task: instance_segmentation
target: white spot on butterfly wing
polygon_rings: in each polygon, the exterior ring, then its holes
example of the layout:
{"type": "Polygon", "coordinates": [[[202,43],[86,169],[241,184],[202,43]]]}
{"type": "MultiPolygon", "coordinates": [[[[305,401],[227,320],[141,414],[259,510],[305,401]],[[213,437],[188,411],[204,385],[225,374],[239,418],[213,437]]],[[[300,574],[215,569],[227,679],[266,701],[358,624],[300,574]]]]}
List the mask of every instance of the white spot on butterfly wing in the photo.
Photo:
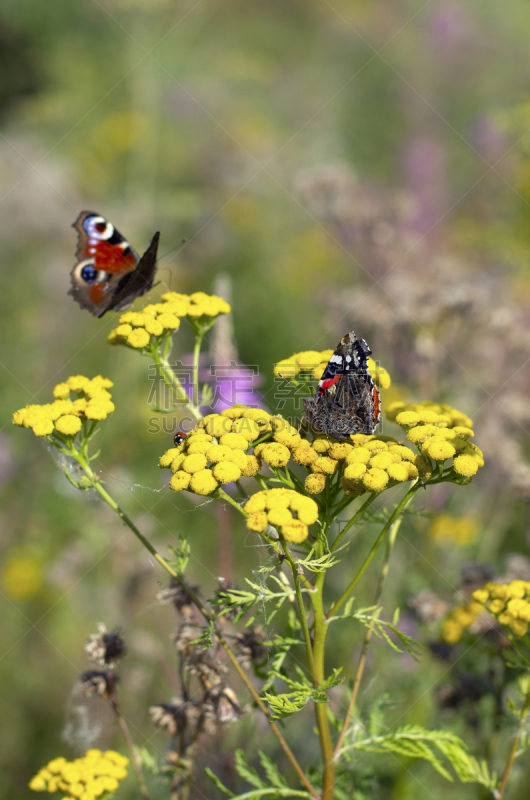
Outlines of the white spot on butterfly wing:
{"type": "Polygon", "coordinates": [[[343,360],[342,356],[335,354],[333,354],[330,359],[330,362],[328,363],[336,363],[341,364],[343,360]]]}

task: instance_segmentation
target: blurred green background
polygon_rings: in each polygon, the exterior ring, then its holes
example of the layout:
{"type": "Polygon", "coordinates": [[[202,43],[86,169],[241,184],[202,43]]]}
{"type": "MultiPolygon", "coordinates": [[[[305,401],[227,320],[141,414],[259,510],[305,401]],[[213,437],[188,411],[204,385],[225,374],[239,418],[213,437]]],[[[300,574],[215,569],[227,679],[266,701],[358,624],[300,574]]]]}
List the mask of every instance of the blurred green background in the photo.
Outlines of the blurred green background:
{"type": "MultiPolygon", "coordinates": [[[[154,599],[166,580],[114,516],[92,497],[75,491],[31,432],[11,428],[11,413],[28,402],[48,402],[53,385],[73,374],[107,374],[115,383],[116,412],[103,427],[99,468],[111,491],[162,551],[184,530],[194,544],[191,576],[208,596],[219,573],[240,583],[265,557],[230,514],[167,492],[156,460],[171,442],[169,433],[148,434],[148,362],[133,352],[105,344],[116,316],[94,319],[66,296],[76,239],[70,226],[81,209],[92,208],[110,218],[137,250],[144,250],[154,230],[161,230],[160,291],[215,291],[220,272],[231,279],[234,329],[241,363],[260,367],[264,404],[275,410],[272,364],[298,350],[332,348],[348,329],[365,338],[394,381],[385,399],[447,401],[472,417],[487,464],[469,489],[442,488],[417,502],[428,511],[445,513],[445,526],[420,518],[406,519],[384,605],[389,614],[423,589],[432,589],[450,607],[462,601],[462,570],[473,563],[490,564],[494,574],[530,574],[527,532],[530,326],[530,116],[528,38],[530,7],[521,0],[506,6],[486,0],[372,0],[224,0],[87,0],[81,3],[4,0],[0,8],[0,224],[3,276],[0,296],[2,415],[0,436],[2,621],[0,636],[2,796],[31,796],[26,782],[46,760],[61,754],[71,758],[88,746],[122,746],[111,714],[71,693],[78,674],[87,667],[82,646],[99,621],[122,628],[131,652],[123,669],[122,701],[137,742],[163,754],[166,739],[149,725],[147,707],[179,692],[170,632],[176,621],[173,609],[154,599]]],[[[438,707],[435,690],[455,668],[427,653],[419,667],[375,644],[360,711],[388,690],[395,719],[457,730],[481,757],[492,743],[464,714],[438,707]]],[[[403,798],[444,797],[448,787],[431,769],[379,759],[379,777],[367,796],[403,798]]],[[[231,747],[237,741],[255,749],[268,734],[261,722],[246,719],[203,746],[202,759],[230,781],[231,747]]],[[[344,662],[350,675],[364,631],[339,628],[328,666],[344,662]]],[[[311,763],[302,722],[287,727],[304,764],[311,763]]],[[[408,625],[424,643],[438,635],[409,612],[408,625]]],[[[175,359],[189,353],[192,339],[183,331],[175,335],[175,359]]],[[[216,797],[213,788],[199,774],[193,797],[216,797]]],[[[491,696],[479,699],[480,715],[491,722],[491,696]]],[[[455,798],[480,797],[474,787],[456,786],[455,798]]],[[[136,796],[131,779],[122,796],[136,796]]],[[[373,593],[374,567],[365,596],[373,593]]]]}

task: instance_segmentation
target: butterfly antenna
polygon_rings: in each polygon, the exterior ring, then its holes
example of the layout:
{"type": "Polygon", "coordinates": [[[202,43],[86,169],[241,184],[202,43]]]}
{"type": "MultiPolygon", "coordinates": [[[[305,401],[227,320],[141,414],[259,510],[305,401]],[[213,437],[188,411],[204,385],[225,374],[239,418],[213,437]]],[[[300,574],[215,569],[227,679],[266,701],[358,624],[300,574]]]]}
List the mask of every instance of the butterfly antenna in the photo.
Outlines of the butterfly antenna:
{"type": "Polygon", "coordinates": [[[183,247],[186,242],[188,242],[188,238],[184,238],[175,246],[171,248],[167,251],[161,256],[160,255],[159,261],[160,261],[164,260],[167,256],[175,252],[175,253],[179,251],[183,247]]]}

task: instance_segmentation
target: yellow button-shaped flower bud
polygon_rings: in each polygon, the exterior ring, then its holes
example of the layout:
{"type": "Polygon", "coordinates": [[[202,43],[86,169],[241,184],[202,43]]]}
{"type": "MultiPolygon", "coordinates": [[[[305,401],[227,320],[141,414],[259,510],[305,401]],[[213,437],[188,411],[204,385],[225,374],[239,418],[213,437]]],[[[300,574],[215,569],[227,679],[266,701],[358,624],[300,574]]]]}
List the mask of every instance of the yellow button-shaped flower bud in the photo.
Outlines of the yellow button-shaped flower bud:
{"type": "Polygon", "coordinates": [[[328,475],[333,475],[337,470],[339,466],[339,462],[338,461],[327,456],[322,456],[311,464],[311,469],[314,473],[328,475]]]}
{"type": "Polygon", "coordinates": [[[366,464],[362,463],[355,463],[347,466],[344,471],[344,477],[348,480],[360,480],[364,474],[367,470],[366,464]]]}
{"type": "Polygon", "coordinates": [[[355,445],[361,446],[365,444],[366,442],[371,441],[374,437],[373,435],[361,434],[351,434],[350,437],[351,442],[355,445]]]}
{"type": "Polygon", "coordinates": [[[207,462],[206,456],[202,454],[194,454],[185,457],[182,463],[182,469],[189,474],[193,474],[205,470],[207,462]]]}
{"type": "Polygon", "coordinates": [[[81,420],[76,416],[68,414],[61,417],[55,422],[55,427],[58,432],[67,435],[74,435],[78,433],[82,426],[81,420]]]}
{"type": "Polygon", "coordinates": [[[273,373],[275,377],[291,378],[296,376],[299,373],[300,369],[298,364],[294,358],[287,359],[277,362],[274,366],[273,373]]]}
{"type": "Polygon", "coordinates": [[[190,455],[199,453],[200,454],[206,455],[207,453],[212,447],[211,441],[209,439],[196,441],[194,436],[193,440],[190,440],[186,448],[186,453],[190,455]]]}
{"type": "Polygon", "coordinates": [[[229,418],[216,414],[205,416],[204,422],[207,433],[213,436],[218,437],[222,436],[222,435],[231,431],[232,422],[229,418]]]}
{"type": "Polygon", "coordinates": [[[361,464],[367,464],[373,454],[372,455],[371,451],[362,446],[360,447],[356,447],[351,451],[348,454],[346,458],[346,465],[361,464]]]}
{"type": "Polygon", "coordinates": [[[339,460],[345,460],[349,453],[353,451],[353,445],[346,443],[333,443],[329,450],[329,456],[334,459],[339,460]]]}
{"type": "Polygon", "coordinates": [[[428,455],[436,461],[444,461],[454,456],[456,452],[455,449],[448,441],[437,439],[437,437],[433,437],[427,449],[428,455]]]}
{"type": "MultiPolygon", "coordinates": [[[[35,435],[40,436],[46,436],[52,433],[54,426],[52,420],[48,418],[43,417],[42,419],[36,421],[32,428],[35,435]]],[[[74,419],[78,419],[75,416],[74,419]]]]}
{"type": "Polygon", "coordinates": [[[227,462],[218,463],[213,467],[212,472],[215,479],[222,485],[238,480],[241,476],[241,471],[237,465],[230,461],[225,461],[227,462]]]}
{"type": "Polygon", "coordinates": [[[395,444],[391,444],[388,449],[390,453],[399,455],[403,460],[413,461],[415,454],[411,449],[403,445],[395,444]]]}
{"type": "Polygon", "coordinates": [[[224,410],[220,412],[221,416],[229,418],[233,420],[241,418],[245,413],[248,407],[242,404],[234,404],[233,406],[224,410]]]}
{"type": "Polygon", "coordinates": [[[362,477],[362,482],[365,487],[371,491],[381,491],[387,485],[389,478],[388,473],[381,469],[373,468],[366,471],[362,477]]]}
{"type": "Polygon", "coordinates": [[[286,525],[292,522],[294,518],[291,512],[288,508],[272,508],[268,513],[268,520],[270,524],[279,527],[283,525],[286,525]]]}
{"type": "Polygon", "coordinates": [[[58,399],[64,399],[69,397],[71,389],[69,385],[65,381],[64,383],[60,383],[55,386],[53,392],[53,396],[58,399]]]}
{"type": "Polygon", "coordinates": [[[292,523],[282,526],[281,531],[286,540],[293,543],[300,543],[306,539],[308,535],[308,527],[299,520],[294,520],[292,523]]]}
{"type": "Polygon", "coordinates": [[[437,426],[431,425],[419,425],[412,428],[408,432],[406,438],[409,441],[415,444],[419,444],[423,442],[427,439],[434,435],[438,430],[437,426]]]}
{"type": "Polygon", "coordinates": [[[246,457],[247,461],[245,466],[241,470],[243,477],[252,477],[257,474],[260,468],[260,461],[253,455],[247,455],[246,457]]]}
{"type": "Polygon", "coordinates": [[[324,489],[326,484],[326,476],[322,474],[311,474],[306,477],[304,486],[306,491],[311,494],[317,494],[321,493],[324,489]]]}
{"type": "Polygon", "coordinates": [[[330,447],[330,443],[327,439],[323,438],[319,438],[314,440],[312,444],[313,449],[318,453],[324,453],[328,451],[330,447]]]}
{"type": "Polygon", "coordinates": [[[520,580],[512,580],[508,586],[510,594],[513,598],[522,598],[525,596],[527,589],[527,582],[520,580]]]}
{"type": "Polygon", "coordinates": [[[402,411],[395,416],[395,422],[400,426],[406,428],[417,426],[420,422],[421,418],[419,414],[413,411],[402,411]]]}
{"type": "Polygon", "coordinates": [[[496,615],[503,611],[505,607],[504,602],[500,599],[494,599],[490,601],[488,608],[491,613],[496,615]]]}
{"type": "Polygon", "coordinates": [[[504,584],[497,584],[493,583],[489,585],[490,597],[503,600],[503,601],[509,599],[510,595],[508,585],[504,584]]]}
{"type": "Polygon", "coordinates": [[[260,511],[264,511],[267,506],[267,500],[266,491],[262,491],[255,494],[251,497],[249,499],[244,506],[244,510],[249,514],[252,514],[260,511]]]}
{"type": "Polygon", "coordinates": [[[247,442],[251,442],[258,438],[261,434],[261,430],[260,427],[256,421],[252,420],[245,416],[235,420],[232,426],[232,429],[235,434],[243,436],[247,442]]]}
{"type": "Polygon", "coordinates": [[[241,473],[243,473],[243,470],[247,467],[248,461],[246,453],[244,451],[237,449],[231,449],[231,455],[229,461],[238,467],[241,473]]]}
{"type": "Polygon", "coordinates": [[[159,319],[155,319],[151,318],[145,322],[145,329],[150,335],[158,337],[162,335],[164,331],[164,327],[159,319]]]}
{"type": "Polygon", "coordinates": [[[408,466],[407,464],[399,463],[394,463],[387,466],[386,470],[390,478],[393,480],[401,482],[408,481],[410,478],[408,466]]]}
{"type": "MultiPolygon", "coordinates": [[[[217,488],[218,484],[210,469],[203,469],[193,474],[190,483],[189,488],[197,494],[205,496],[210,494],[217,488]]],[[[198,454],[197,456],[192,456],[189,458],[201,458],[198,454]]]]}
{"type": "Polygon", "coordinates": [[[267,514],[263,511],[259,511],[250,515],[247,520],[246,524],[247,528],[252,531],[260,533],[264,532],[267,528],[269,523],[268,522],[267,514]]]}
{"type": "Polygon", "coordinates": [[[235,449],[244,450],[248,447],[248,443],[247,439],[243,436],[237,433],[228,433],[221,436],[220,441],[220,445],[230,447],[228,448],[235,449]]]}
{"type": "Polygon", "coordinates": [[[158,464],[160,468],[169,468],[172,462],[181,452],[181,447],[177,448],[172,448],[167,451],[160,458],[158,464]]]}
{"type": "Polygon", "coordinates": [[[162,325],[164,329],[171,330],[177,330],[180,326],[180,320],[175,314],[169,313],[164,313],[157,316],[157,321],[162,325]]]}
{"type": "Polygon", "coordinates": [[[528,631],[528,624],[523,621],[518,619],[514,619],[508,623],[510,629],[513,634],[517,637],[521,637],[525,635],[528,631]]]}
{"type": "Polygon", "coordinates": [[[316,451],[311,446],[307,446],[303,445],[305,446],[300,446],[294,450],[293,455],[293,459],[295,462],[304,466],[309,466],[318,459],[318,455],[316,451]]]}
{"type": "Polygon", "coordinates": [[[363,445],[364,448],[370,451],[371,455],[374,455],[379,452],[386,452],[388,449],[388,445],[384,440],[377,438],[373,438],[368,441],[366,441],[363,445]]]}
{"type": "Polygon", "coordinates": [[[318,506],[315,501],[310,498],[304,497],[296,493],[292,493],[290,500],[290,507],[297,513],[298,517],[304,524],[309,525],[314,524],[318,519],[318,506]]]}
{"type": "Polygon", "coordinates": [[[273,467],[279,467],[287,465],[290,458],[290,451],[286,446],[276,442],[272,443],[266,443],[260,455],[266,463],[273,467]]]}
{"type": "Polygon", "coordinates": [[[385,469],[390,466],[393,462],[392,455],[387,452],[382,453],[377,453],[371,457],[369,464],[370,467],[373,468],[385,469]]]}
{"type": "Polygon", "coordinates": [[[484,604],[486,603],[489,597],[489,593],[487,589],[482,588],[474,591],[472,595],[473,599],[477,602],[484,604]]]}
{"type": "Polygon", "coordinates": [[[142,328],[136,328],[131,331],[127,337],[127,343],[132,347],[136,349],[142,349],[147,346],[150,340],[150,337],[146,330],[142,328]]]}
{"type": "Polygon", "coordinates": [[[402,466],[406,466],[408,472],[409,480],[416,479],[419,475],[419,471],[416,465],[411,463],[411,462],[406,461],[408,462],[402,462],[402,466]]]}
{"type": "Polygon", "coordinates": [[[474,433],[472,429],[464,426],[455,426],[452,430],[456,437],[463,440],[467,440],[470,438],[474,437],[474,433]]]}
{"type": "Polygon", "coordinates": [[[183,470],[178,470],[172,477],[169,483],[169,488],[176,492],[184,490],[188,488],[191,479],[191,475],[187,472],[181,471],[183,470]]]}
{"type": "Polygon", "coordinates": [[[206,452],[206,456],[208,460],[214,463],[218,463],[223,461],[227,461],[231,460],[232,454],[232,450],[230,447],[221,445],[211,445],[206,452]]]}
{"type": "Polygon", "coordinates": [[[469,455],[459,455],[454,458],[453,467],[456,473],[465,477],[471,477],[477,473],[479,466],[475,458],[469,455]]]}

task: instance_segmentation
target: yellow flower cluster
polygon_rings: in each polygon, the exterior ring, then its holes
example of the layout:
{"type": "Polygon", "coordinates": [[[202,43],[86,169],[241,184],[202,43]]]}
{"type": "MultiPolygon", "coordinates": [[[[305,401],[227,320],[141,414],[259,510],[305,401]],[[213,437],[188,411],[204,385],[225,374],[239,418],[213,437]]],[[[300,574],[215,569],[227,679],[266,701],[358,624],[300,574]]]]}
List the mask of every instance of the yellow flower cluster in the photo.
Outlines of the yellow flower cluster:
{"type": "Polygon", "coordinates": [[[307,467],[313,473],[305,479],[305,489],[311,494],[319,494],[325,487],[326,479],[343,468],[341,482],[343,490],[351,496],[357,496],[367,491],[382,491],[389,484],[409,481],[427,473],[428,461],[388,436],[354,434],[350,436],[351,442],[338,442],[323,436],[317,438],[311,443],[304,439],[293,453],[293,460],[307,467]]]}
{"type": "Polygon", "coordinates": [[[179,491],[186,489],[200,495],[209,495],[219,486],[235,481],[242,477],[251,477],[258,472],[263,461],[271,467],[286,466],[291,456],[291,451],[303,441],[297,431],[281,415],[271,416],[267,411],[236,405],[218,414],[210,414],[203,418],[178,447],[168,450],[159,460],[159,467],[172,469],[173,475],[169,485],[172,490],[179,491]],[[255,441],[265,436],[267,441],[258,443],[252,453],[247,453],[255,441]]]}
{"type": "Polygon", "coordinates": [[[120,316],[118,327],[112,330],[108,338],[109,344],[124,344],[135,349],[143,349],[151,342],[151,336],[155,339],[162,339],[179,328],[181,318],[187,318],[191,321],[196,321],[203,323],[216,317],[221,314],[229,313],[231,309],[228,303],[219,297],[199,292],[189,295],[179,294],[175,292],[166,292],[161,298],[162,302],[148,305],[140,312],[128,311],[120,316]]]}
{"type": "Polygon", "coordinates": [[[103,753],[98,749],[91,749],[86,752],[85,756],[70,762],[61,757],[52,760],[33,777],[29,784],[29,788],[35,791],[46,791],[50,793],[63,792],[63,800],[94,800],[100,796],[115,792],[121,782],[128,774],[125,768],[130,760],[116,751],[109,750],[103,753]]]}
{"type": "Polygon", "coordinates": [[[457,477],[470,479],[484,464],[483,452],[468,440],[474,436],[471,418],[447,405],[426,401],[425,402],[405,404],[401,402],[392,403],[386,410],[387,418],[395,422],[407,431],[407,440],[416,445],[423,456],[440,463],[452,458],[453,462],[452,467],[457,477]]]}
{"type": "Polygon", "coordinates": [[[69,377],[65,382],[57,384],[54,388],[53,394],[56,399],[53,403],[43,404],[31,404],[13,413],[13,424],[32,429],[37,436],[48,436],[54,432],[68,436],[73,436],[81,430],[83,420],[97,421],[105,419],[108,415],[114,411],[114,405],[111,400],[111,394],[107,390],[114,385],[110,380],[99,375],[92,379],[78,375],[69,377]],[[70,398],[72,393],[78,397],[74,399],[70,398]]]}
{"type": "MultiPolygon", "coordinates": [[[[281,377],[289,379],[294,378],[301,373],[312,377],[319,381],[334,351],[333,350],[317,351],[310,350],[294,354],[288,358],[280,361],[274,366],[274,376],[281,377]]],[[[371,357],[368,357],[368,370],[374,382],[380,389],[388,389],[391,384],[391,379],[387,371],[376,363],[371,357]]]]}
{"type": "Polygon", "coordinates": [[[473,594],[473,599],[479,604],[485,605],[488,611],[495,616],[500,624],[507,627],[517,637],[523,637],[528,631],[528,625],[530,621],[530,583],[522,580],[514,580],[507,584],[498,584],[490,581],[481,589],[476,590],[473,594]]]}
{"type": "Polygon", "coordinates": [[[263,533],[270,524],[279,529],[286,540],[295,543],[300,543],[308,537],[308,526],[316,522],[318,518],[318,507],[315,501],[292,490],[284,488],[276,488],[258,492],[251,497],[244,506],[245,511],[249,514],[246,527],[253,531],[263,533]]]}
{"type": "Polygon", "coordinates": [[[474,622],[480,612],[484,610],[480,602],[470,602],[454,609],[444,620],[441,634],[443,641],[449,644],[456,644],[461,638],[464,633],[474,622]]]}
{"type": "Polygon", "coordinates": [[[441,514],[432,523],[429,527],[428,532],[429,537],[436,542],[443,543],[452,543],[458,545],[465,546],[472,543],[476,537],[478,526],[478,520],[473,517],[453,517],[447,514],[441,514]]]}

